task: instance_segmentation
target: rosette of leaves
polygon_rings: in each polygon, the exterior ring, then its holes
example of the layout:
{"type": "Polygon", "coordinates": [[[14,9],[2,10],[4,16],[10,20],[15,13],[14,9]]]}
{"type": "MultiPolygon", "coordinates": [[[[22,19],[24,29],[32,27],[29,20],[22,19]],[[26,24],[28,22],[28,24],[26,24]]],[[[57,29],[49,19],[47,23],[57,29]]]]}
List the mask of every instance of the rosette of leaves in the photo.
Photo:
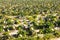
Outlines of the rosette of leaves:
{"type": "Polygon", "coordinates": [[[19,26],[15,28],[18,30],[20,30],[24,28],[22,27],[24,26],[20,25],[19,26]]]}
{"type": "Polygon", "coordinates": [[[56,26],[60,27],[60,20],[58,20],[57,19],[56,26]]]}
{"type": "Polygon", "coordinates": [[[33,20],[34,22],[34,18],[31,16],[27,16],[27,19],[32,22],[33,20]]]}
{"type": "Polygon", "coordinates": [[[39,23],[39,28],[43,29],[44,27],[45,20],[43,20],[41,19],[39,23]]]}
{"type": "Polygon", "coordinates": [[[15,11],[11,10],[13,11],[12,14],[13,15],[15,16],[19,14],[18,13],[15,9],[15,11]]]}
{"type": "Polygon", "coordinates": [[[4,32],[3,35],[2,39],[0,40],[5,40],[9,39],[10,36],[9,36],[8,32],[4,32]]]}
{"type": "Polygon", "coordinates": [[[8,28],[10,30],[14,30],[13,26],[9,25],[8,28]]]}
{"type": "Polygon", "coordinates": [[[1,13],[4,14],[6,14],[5,8],[3,9],[2,9],[1,13]]]}
{"type": "Polygon", "coordinates": [[[0,24],[3,24],[4,23],[2,18],[0,21],[0,24]]]}
{"type": "Polygon", "coordinates": [[[6,18],[7,25],[13,24],[15,22],[13,20],[8,18],[7,20],[6,18]]]}
{"type": "Polygon", "coordinates": [[[0,32],[3,32],[3,26],[0,25],[0,32]]]}
{"type": "Polygon", "coordinates": [[[14,22],[14,24],[19,24],[20,22],[20,20],[19,19],[15,19],[14,22]]]}
{"type": "Polygon", "coordinates": [[[38,38],[36,37],[28,37],[27,40],[38,40],[38,38]]]}
{"type": "Polygon", "coordinates": [[[43,29],[43,33],[45,34],[49,33],[53,33],[54,32],[50,29],[52,28],[45,28],[47,29],[43,29]]]}
{"type": "Polygon", "coordinates": [[[45,21],[41,19],[42,20],[37,20],[33,21],[34,28],[39,29],[43,29],[45,21]],[[39,22],[38,23],[38,21],[39,21],[39,22]]]}
{"type": "Polygon", "coordinates": [[[32,30],[31,32],[30,28],[26,28],[19,26],[19,34],[23,35],[24,36],[28,36],[32,35],[32,30]]]}
{"type": "Polygon", "coordinates": [[[48,16],[44,19],[47,21],[56,21],[56,16],[53,16],[51,13],[50,15],[46,15],[48,16]]]}
{"type": "Polygon", "coordinates": [[[21,29],[19,32],[19,34],[23,35],[21,36],[26,36],[27,33],[26,30],[21,29]]]}
{"type": "Polygon", "coordinates": [[[14,4],[12,8],[11,6],[11,10],[10,10],[13,16],[14,14],[15,16],[18,15],[18,9],[14,4]]]}
{"type": "Polygon", "coordinates": [[[55,25],[51,22],[48,21],[44,23],[44,28],[54,28],[55,25]]]}
{"type": "Polygon", "coordinates": [[[0,19],[4,18],[3,17],[3,15],[0,15],[0,19]]]}
{"type": "Polygon", "coordinates": [[[42,34],[44,30],[42,29],[40,29],[39,33],[42,34]]]}
{"type": "Polygon", "coordinates": [[[52,34],[50,33],[48,34],[44,34],[46,35],[42,38],[45,40],[51,40],[49,39],[56,37],[52,34]]]}
{"type": "Polygon", "coordinates": [[[18,14],[18,15],[22,17],[25,16],[24,12],[19,11],[18,14]]]}
{"type": "Polygon", "coordinates": [[[60,32],[56,30],[55,30],[53,34],[55,35],[53,36],[60,37],[60,32]]]}

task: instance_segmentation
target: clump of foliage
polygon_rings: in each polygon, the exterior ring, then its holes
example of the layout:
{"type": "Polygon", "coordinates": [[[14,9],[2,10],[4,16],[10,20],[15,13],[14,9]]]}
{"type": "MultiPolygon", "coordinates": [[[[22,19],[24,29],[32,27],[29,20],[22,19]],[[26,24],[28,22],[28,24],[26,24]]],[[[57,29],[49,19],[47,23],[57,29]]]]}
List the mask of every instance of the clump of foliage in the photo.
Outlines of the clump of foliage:
{"type": "Polygon", "coordinates": [[[0,33],[1,37],[0,35],[0,40],[48,40],[52,38],[59,37],[60,37],[60,30],[59,32],[60,28],[59,30],[60,26],[60,0],[0,0],[0,33]]]}

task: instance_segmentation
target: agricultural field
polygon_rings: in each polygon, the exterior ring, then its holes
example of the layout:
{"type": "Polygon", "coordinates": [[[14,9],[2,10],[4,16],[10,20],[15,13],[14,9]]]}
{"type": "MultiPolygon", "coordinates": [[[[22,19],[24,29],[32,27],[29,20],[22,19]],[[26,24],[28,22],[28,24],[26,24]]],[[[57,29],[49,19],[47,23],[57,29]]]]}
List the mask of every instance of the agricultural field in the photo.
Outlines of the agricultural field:
{"type": "Polygon", "coordinates": [[[60,38],[60,0],[0,0],[0,40],[58,40],[55,38],[60,38]]]}

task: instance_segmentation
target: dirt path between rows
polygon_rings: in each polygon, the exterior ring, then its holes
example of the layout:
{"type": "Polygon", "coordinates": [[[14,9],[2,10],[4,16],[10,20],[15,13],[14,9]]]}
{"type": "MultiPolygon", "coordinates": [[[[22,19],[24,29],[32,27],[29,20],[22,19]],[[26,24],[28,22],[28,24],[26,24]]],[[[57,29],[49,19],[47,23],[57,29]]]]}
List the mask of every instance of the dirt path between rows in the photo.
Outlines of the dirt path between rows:
{"type": "Polygon", "coordinates": [[[52,38],[54,39],[50,39],[53,40],[60,40],[60,38],[52,38]]]}

